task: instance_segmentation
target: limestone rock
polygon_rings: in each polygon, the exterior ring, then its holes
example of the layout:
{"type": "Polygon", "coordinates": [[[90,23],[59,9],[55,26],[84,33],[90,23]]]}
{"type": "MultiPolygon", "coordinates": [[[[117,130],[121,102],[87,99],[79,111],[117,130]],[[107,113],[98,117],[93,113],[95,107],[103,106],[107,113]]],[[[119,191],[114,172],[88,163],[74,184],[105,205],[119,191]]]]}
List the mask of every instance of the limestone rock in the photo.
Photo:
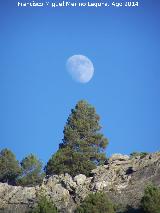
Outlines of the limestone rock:
{"type": "Polygon", "coordinates": [[[82,174],[80,174],[76,176],[75,175],[74,180],[77,184],[78,185],[83,185],[84,184],[86,180],[86,176],[82,174]]]}
{"type": "Polygon", "coordinates": [[[61,213],[73,213],[76,207],[89,193],[102,190],[106,192],[113,201],[117,204],[122,204],[123,207],[129,205],[135,208],[139,206],[140,200],[143,195],[144,188],[148,183],[153,182],[155,185],[160,186],[160,152],[148,154],[144,156],[140,156],[130,157],[126,155],[116,154],[112,155],[110,159],[108,160],[106,165],[99,166],[91,172],[91,177],[87,177],[82,174],[72,177],[68,174],[59,175],[55,175],[45,178],[40,186],[32,187],[11,186],[5,183],[0,183],[0,213],[25,213],[36,205],[38,194],[43,191],[55,204],[61,213]]]}
{"type": "Polygon", "coordinates": [[[118,154],[114,154],[109,158],[108,163],[111,164],[115,164],[120,165],[124,163],[126,163],[126,161],[128,161],[130,157],[127,155],[118,154]]]}

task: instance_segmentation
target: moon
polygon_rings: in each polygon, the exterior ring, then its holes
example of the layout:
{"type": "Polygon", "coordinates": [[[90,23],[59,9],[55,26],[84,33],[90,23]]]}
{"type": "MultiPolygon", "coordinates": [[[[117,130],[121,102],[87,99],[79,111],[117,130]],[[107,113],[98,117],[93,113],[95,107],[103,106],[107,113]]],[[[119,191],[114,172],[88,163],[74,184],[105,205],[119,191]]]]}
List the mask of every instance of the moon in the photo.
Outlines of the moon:
{"type": "Polygon", "coordinates": [[[90,59],[83,55],[73,55],[67,59],[66,66],[69,73],[74,80],[81,83],[85,83],[89,82],[92,78],[94,73],[94,68],[93,64],[90,59]]]}

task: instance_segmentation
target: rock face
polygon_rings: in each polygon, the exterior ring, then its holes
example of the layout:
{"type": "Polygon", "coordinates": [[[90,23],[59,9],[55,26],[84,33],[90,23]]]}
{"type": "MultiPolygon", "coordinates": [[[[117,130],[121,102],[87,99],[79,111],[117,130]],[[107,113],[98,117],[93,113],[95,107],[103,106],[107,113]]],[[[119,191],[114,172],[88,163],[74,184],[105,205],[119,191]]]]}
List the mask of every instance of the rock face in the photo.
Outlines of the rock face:
{"type": "Polygon", "coordinates": [[[148,183],[152,182],[158,186],[160,186],[160,152],[156,152],[158,153],[148,154],[144,156],[139,155],[134,157],[130,157],[126,155],[115,154],[109,158],[105,165],[96,167],[98,168],[92,170],[91,177],[87,177],[81,174],[76,176],[73,179],[69,174],[61,175],[54,175],[50,177],[44,179],[42,185],[35,187],[29,187],[11,186],[4,183],[0,183],[0,213],[4,212],[9,213],[25,213],[32,209],[36,205],[37,199],[38,194],[43,191],[55,204],[61,213],[73,213],[76,207],[90,192],[94,192],[102,190],[108,193],[109,197],[117,204],[119,204],[123,207],[129,205],[133,207],[133,208],[137,208],[140,200],[143,195],[144,188],[148,183]]]}

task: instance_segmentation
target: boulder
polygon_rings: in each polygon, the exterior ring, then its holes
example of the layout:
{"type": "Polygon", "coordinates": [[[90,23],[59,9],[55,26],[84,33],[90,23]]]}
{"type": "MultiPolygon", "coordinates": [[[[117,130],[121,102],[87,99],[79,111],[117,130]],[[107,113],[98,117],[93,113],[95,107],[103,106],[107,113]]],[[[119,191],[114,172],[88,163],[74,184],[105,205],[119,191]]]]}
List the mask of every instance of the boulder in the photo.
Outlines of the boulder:
{"type": "Polygon", "coordinates": [[[75,175],[74,180],[77,184],[78,185],[83,185],[84,184],[86,180],[86,176],[82,174],[80,174],[76,176],[75,175]]]}
{"type": "Polygon", "coordinates": [[[127,155],[117,154],[113,154],[109,159],[109,163],[119,162],[124,161],[128,161],[130,157],[127,155]]]}

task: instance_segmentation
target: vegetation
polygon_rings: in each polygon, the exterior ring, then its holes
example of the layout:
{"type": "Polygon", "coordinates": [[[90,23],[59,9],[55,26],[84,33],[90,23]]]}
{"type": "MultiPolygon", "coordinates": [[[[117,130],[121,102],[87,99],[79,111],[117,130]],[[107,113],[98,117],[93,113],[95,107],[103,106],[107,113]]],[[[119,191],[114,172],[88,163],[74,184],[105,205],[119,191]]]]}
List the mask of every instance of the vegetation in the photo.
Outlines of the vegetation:
{"type": "MultiPolygon", "coordinates": [[[[45,168],[45,171],[47,175],[55,174],[68,173],[74,176],[80,173],[84,174],[88,176],[91,170],[95,168],[96,166],[104,163],[106,158],[105,153],[105,149],[108,143],[107,139],[100,133],[101,127],[99,124],[100,117],[96,114],[95,108],[90,105],[85,101],[79,101],[74,109],[72,109],[71,113],[64,128],[64,137],[62,142],[59,146],[59,150],[54,154],[48,162],[45,168]]],[[[42,180],[44,176],[42,172],[42,163],[32,154],[29,155],[22,160],[20,164],[16,159],[14,154],[8,149],[3,149],[0,153],[0,181],[25,186],[33,186],[39,184],[42,180]]]]}
{"type": "Polygon", "coordinates": [[[21,161],[22,175],[18,178],[17,183],[18,185],[27,186],[32,186],[40,184],[42,181],[44,176],[42,172],[42,164],[40,160],[38,160],[36,156],[32,154],[30,154],[21,161]]]}
{"type": "Polygon", "coordinates": [[[40,195],[38,199],[38,201],[37,205],[33,210],[31,213],[58,213],[58,211],[54,204],[48,199],[47,198],[46,196],[42,195],[40,195]]]}
{"type": "Polygon", "coordinates": [[[142,209],[143,209],[145,213],[160,213],[160,188],[157,187],[151,184],[152,185],[147,186],[144,192],[144,195],[141,201],[141,203],[142,209]]]}
{"type": "Polygon", "coordinates": [[[145,157],[145,156],[149,154],[146,152],[134,152],[130,154],[131,157],[135,157],[140,156],[141,159],[145,157]]]}
{"type": "Polygon", "coordinates": [[[16,159],[15,155],[8,149],[2,149],[0,153],[0,182],[6,182],[10,184],[15,184],[16,179],[21,173],[20,165],[19,164],[17,160],[16,159]]]}
{"type": "Polygon", "coordinates": [[[94,194],[93,193],[88,195],[82,203],[77,209],[75,212],[76,213],[115,213],[114,207],[113,205],[106,194],[102,192],[98,192],[94,194]]]}
{"type": "Polygon", "coordinates": [[[53,155],[47,164],[45,170],[47,175],[64,173],[68,173],[73,176],[81,173],[88,176],[90,172],[95,166],[103,163],[106,159],[105,154],[105,149],[108,143],[107,139],[100,132],[101,127],[99,124],[100,117],[95,113],[95,108],[90,105],[85,101],[79,101],[74,109],[72,109],[71,113],[64,128],[64,135],[63,142],[59,145],[59,149],[56,154],[53,155]]]}
{"type": "MultiPolygon", "coordinates": [[[[108,143],[107,139],[103,135],[100,131],[101,127],[99,123],[100,119],[96,112],[94,107],[89,104],[85,101],[79,101],[69,116],[63,131],[64,137],[59,146],[59,150],[54,154],[52,156],[45,167],[45,171],[47,175],[67,173],[73,176],[81,173],[89,176],[91,170],[97,166],[102,164],[106,161],[105,150],[108,143]]],[[[34,186],[40,184],[44,176],[42,169],[42,163],[35,155],[31,154],[26,157],[19,163],[11,150],[7,149],[2,149],[0,152],[0,182],[6,182],[10,184],[15,184],[25,186],[34,186]]],[[[75,212],[78,213],[115,213],[115,208],[105,193],[101,192],[97,192],[88,195],[75,212]]],[[[135,209],[129,206],[125,209],[125,213],[133,212],[156,213],[160,213],[160,188],[158,188],[153,185],[148,185],[144,191],[144,195],[141,200],[141,205],[139,209],[135,209]]],[[[57,213],[58,211],[54,204],[44,195],[39,195],[37,206],[33,209],[33,213],[57,213]]],[[[129,156],[143,158],[149,153],[143,152],[133,152],[129,156]]],[[[128,168],[128,174],[132,172],[132,168],[128,168]]]]}

